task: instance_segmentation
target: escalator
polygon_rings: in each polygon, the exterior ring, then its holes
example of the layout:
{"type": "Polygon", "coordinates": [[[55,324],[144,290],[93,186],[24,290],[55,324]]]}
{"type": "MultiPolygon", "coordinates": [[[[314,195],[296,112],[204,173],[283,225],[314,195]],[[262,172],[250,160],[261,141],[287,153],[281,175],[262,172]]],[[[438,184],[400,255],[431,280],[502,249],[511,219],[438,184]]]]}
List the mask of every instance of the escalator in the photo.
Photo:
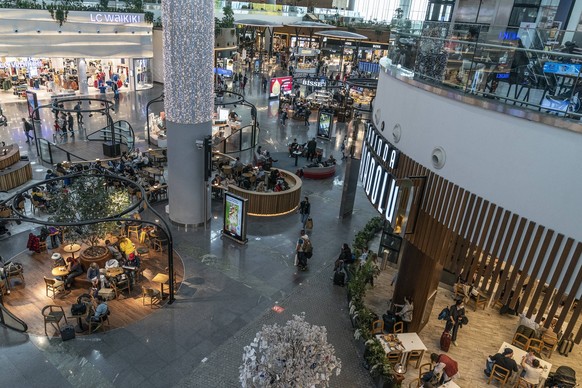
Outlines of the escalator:
{"type": "Polygon", "coordinates": [[[3,305],[2,300],[2,296],[0,292],[0,324],[4,325],[4,326],[19,332],[27,332],[28,328],[27,324],[22,320],[17,317],[13,314],[3,305]]]}

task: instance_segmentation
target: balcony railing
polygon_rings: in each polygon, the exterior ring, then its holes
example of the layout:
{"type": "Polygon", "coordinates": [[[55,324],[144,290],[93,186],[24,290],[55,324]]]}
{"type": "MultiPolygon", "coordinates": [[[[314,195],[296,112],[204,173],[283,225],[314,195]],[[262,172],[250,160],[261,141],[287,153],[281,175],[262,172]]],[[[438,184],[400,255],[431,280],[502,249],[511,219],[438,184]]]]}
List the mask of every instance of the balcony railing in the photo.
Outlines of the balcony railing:
{"type": "Polygon", "coordinates": [[[519,106],[551,115],[556,115],[577,120],[581,119],[582,79],[580,72],[582,65],[582,50],[570,42],[573,32],[550,29],[509,29],[505,27],[460,24],[436,22],[425,22],[418,28],[394,29],[392,33],[393,41],[387,58],[381,62],[385,70],[393,68],[404,69],[408,76],[419,82],[455,89],[464,93],[519,106]]]}

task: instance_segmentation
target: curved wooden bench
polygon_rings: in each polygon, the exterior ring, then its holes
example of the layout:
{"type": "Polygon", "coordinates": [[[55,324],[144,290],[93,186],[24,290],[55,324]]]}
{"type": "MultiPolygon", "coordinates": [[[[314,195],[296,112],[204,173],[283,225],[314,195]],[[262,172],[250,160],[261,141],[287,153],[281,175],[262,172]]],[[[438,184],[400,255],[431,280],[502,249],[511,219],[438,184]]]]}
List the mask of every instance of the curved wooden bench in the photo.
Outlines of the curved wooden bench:
{"type": "Polygon", "coordinates": [[[291,189],[280,192],[258,192],[250,190],[246,190],[235,186],[229,186],[228,191],[244,199],[248,199],[247,206],[247,214],[253,216],[277,216],[287,214],[293,212],[298,208],[301,196],[302,181],[298,176],[290,172],[284,170],[278,169],[285,180],[289,185],[291,189]]]}
{"type": "Polygon", "coordinates": [[[336,165],[324,167],[303,167],[303,174],[305,178],[314,179],[323,179],[331,177],[335,175],[336,169],[336,165]]]}

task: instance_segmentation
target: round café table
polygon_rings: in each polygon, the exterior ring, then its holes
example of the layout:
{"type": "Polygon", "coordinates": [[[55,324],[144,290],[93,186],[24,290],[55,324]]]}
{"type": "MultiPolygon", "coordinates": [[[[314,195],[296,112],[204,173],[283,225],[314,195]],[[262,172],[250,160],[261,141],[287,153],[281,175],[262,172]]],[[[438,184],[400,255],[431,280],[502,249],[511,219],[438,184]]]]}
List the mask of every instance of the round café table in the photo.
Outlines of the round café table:
{"type": "Polygon", "coordinates": [[[52,275],[56,277],[58,276],[63,277],[69,274],[69,271],[67,267],[65,266],[61,266],[59,267],[54,267],[52,270],[52,275]]]}
{"type": "Polygon", "coordinates": [[[106,277],[114,277],[120,275],[124,273],[124,269],[120,267],[111,267],[113,268],[106,269],[106,277]]]}
{"type": "Polygon", "coordinates": [[[78,252],[81,248],[82,247],[78,244],[68,244],[64,246],[63,251],[71,254],[73,259],[75,259],[75,257],[74,253],[78,252]]]}

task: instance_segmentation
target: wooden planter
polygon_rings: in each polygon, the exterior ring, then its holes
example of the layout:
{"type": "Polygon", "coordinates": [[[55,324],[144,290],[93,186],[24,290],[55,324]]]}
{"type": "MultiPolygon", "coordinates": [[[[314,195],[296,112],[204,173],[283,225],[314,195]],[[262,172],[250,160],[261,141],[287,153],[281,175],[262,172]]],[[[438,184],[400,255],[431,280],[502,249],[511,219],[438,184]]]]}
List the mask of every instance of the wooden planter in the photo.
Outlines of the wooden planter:
{"type": "Polygon", "coordinates": [[[112,254],[106,246],[96,246],[94,247],[89,247],[83,250],[80,255],[80,260],[85,270],[87,270],[92,263],[97,263],[100,268],[104,268],[107,261],[112,258],[112,254]],[[87,254],[91,252],[96,249],[104,252],[98,254],[87,254]]]}

